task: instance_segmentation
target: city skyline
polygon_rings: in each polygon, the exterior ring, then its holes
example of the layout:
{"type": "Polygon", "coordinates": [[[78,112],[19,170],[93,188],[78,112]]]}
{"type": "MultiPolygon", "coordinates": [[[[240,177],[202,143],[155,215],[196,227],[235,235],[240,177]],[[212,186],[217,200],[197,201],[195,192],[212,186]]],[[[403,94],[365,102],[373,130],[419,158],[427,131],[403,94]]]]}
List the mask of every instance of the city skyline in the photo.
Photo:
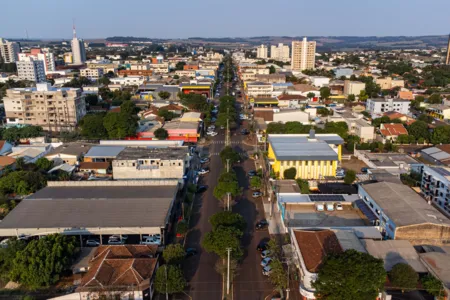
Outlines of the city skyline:
{"type": "Polygon", "coordinates": [[[7,13],[3,18],[3,25],[0,29],[0,36],[7,38],[26,38],[27,32],[30,39],[70,39],[73,19],[75,18],[79,37],[84,39],[105,38],[109,36],[134,36],[156,38],[221,37],[282,36],[398,36],[447,35],[450,30],[450,21],[445,13],[450,10],[450,1],[436,0],[432,3],[438,10],[433,11],[433,22],[427,22],[427,27],[417,20],[417,16],[422,14],[423,2],[400,0],[389,4],[389,10],[384,9],[380,12],[375,11],[370,4],[354,0],[344,0],[334,3],[301,3],[290,0],[277,2],[277,7],[273,8],[273,4],[267,0],[242,2],[235,0],[229,0],[224,7],[204,0],[198,0],[193,3],[178,3],[174,9],[173,4],[161,3],[157,6],[142,0],[131,1],[129,14],[125,14],[119,5],[114,5],[114,1],[98,1],[94,3],[84,0],[74,3],[52,0],[44,2],[21,1],[20,3],[13,1],[2,4],[7,13]],[[41,13],[57,10],[62,13],[53,14],[51,19],[40,18],[41,13]],[[198,18],[190,14],[185,14],[188,9],[199,13],[198,18]],[[246,17],[250,11],[259,18],[250,18],[246,17]],[[269,5],[271,14],[267,14],[269,5]],[[386,19],[389,22],[379,22],[386,19]]]}

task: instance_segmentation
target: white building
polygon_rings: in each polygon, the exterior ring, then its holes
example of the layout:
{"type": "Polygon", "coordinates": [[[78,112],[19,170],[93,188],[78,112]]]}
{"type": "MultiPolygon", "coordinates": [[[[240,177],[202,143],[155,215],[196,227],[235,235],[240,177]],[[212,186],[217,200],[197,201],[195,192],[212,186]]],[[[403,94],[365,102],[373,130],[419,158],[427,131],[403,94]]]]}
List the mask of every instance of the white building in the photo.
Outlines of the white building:
{"type": "Polygon", "coordinates": [[[103,70],[102,68],[83,68],[85,69],[80,69],[80,76],[85,77],[92,81],[98,80],[100,78],[104,75],[103,70]]]}
{"type": "Polygon", "coordinates": [[[86,53],[85,49],[84,42],[82,39],[78,39],[76,35],[75,25],[73,28],[73,38],[71,42],[72,54],[73,60],[73,64],[78,65],[84,64],[86,60],[86,53]]]}
{"type": "Polygon", "coordinates": [[[359,96],[361,91],[364,90],[365,90],[365,83],[357,81],[355,81],[345,80],[344,85],[344,95],[349,96],[347,95],[352,95],[359,96]]]}
{"type": "Polygon", "coordinates": [[[279,61],[289,61],[290,57],[290,50],[288,45],[284,45],[283,43],[279,43],[278,46],[272,45],[271,48],[270,54],[270,58],[279,61]]]}
{"type": "Polygon", "coordinates": [[[268,50],[267,46],[263,45],[262,45],[257,48],[257,58],[267,59],[268,57],[268,50]]]}
{"type": "Polygon", "coordinates": [[[39,60],[44,62],[45,74],[50,74],[50,72],[55,72],[56,70],[54,55],[53,53],[45,52],[40,51],[40,49],[36,49],[40,52],[38,53],[19,53],[18,55],[19,61],[28,61],[28,57],[32,57],[34,61],[35,60],[39,60]]]}
{"type": "Polygon", "coordinates": [[[330,81],[330,78],[321,76],[310,76],[309,79],[310,79],[313,86],[321,88],[321,87],[328,86],[330,81]]]}
{"type": "Polygon", "coordinates": [[[18,43],[14,42],[10,42],[2,38],[0,38],[0,55],[5,63],[13,63],[17,61],[18,59],[18,54],[20,51],[20,47],[18,43]]]}
{"type": "Polygon", "coordinates": [[[410,101],[402,99],[396,99],[392,98],[388,99],[379,98],[379,99],[367,99],[366,109],[371,115],[378,114],[380,115],[386,112],[393,111],[398,112],[402,114],[408,115],[410,111],[410,101]]]}
{"type": "Polygon", "coordinates": [[[438,206],[444,214],[448,217],[450,217],[450,168],[444,167],[440,167],[424,165],[422,176],[421,186],[421,190],[424,195],[426,199],[438,206]]]}
{"type": "Polygon", "coordinates": [[[291,60],[291,67],[293,71],[300,71],[308,69],[315,69],[315,60],[316,42],[312,41],[308,42],[306,37],[301,41],[293,41],[291,49],[292,49],[291,60]]]}
{"type": "Polygon", "coordinates": [[[121,86],[136,85],[138,86],[142,84],[146,81],[146,77],[144,76],[135,76],[129,75],[131,76],[123,77],[110,78],[111,83],[121,85],[121,86]]]}
{"type": "Polygon", "coordinates": [[[19,80],[27,80],[37,82],[46,82],[45,70],[45,66],[44,61],[40,60],[36,60],[32,57],[25,57],[24,60],[16,62],[19,80]]]}

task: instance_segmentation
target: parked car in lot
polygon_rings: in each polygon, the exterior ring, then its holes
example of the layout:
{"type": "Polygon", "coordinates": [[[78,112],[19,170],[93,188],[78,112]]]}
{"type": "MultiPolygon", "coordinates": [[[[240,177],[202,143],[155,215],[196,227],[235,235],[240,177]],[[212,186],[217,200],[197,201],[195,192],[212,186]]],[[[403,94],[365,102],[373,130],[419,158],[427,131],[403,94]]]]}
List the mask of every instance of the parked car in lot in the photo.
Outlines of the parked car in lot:
{"type": "Polygon", "coordinates": [[[268,257],[269,257],[270,253],[270,252],[269,250],[265,250],[261,252],[261,258],[264,259],[268,257]]]}
{"type": "Polygon", "coordinates": [[[206,169],[204,168],[198,171],[199,176],[200,175],[204,175],[208,173],[209,173],[209,169],[206,169]]]}
{"type": "Polygon", "coordinates": [[[271,263],[272,259],[269,257],[267,257],[263,259],[260,264],[262,267],[266,267],[267,266],[271,263]]]}
{"type": "Polygon", "coordinates": [[[329,211],[334,211],[334,204],[332,203],[330,204],[326,204],[326,210],[329,211]]]}
{"type": "Polygon", "coordinates": [[[193,248],[187,248],[185,252],[186,254],[186,258],[187,258],[197,255],[197,249],[193,248]]]}
{"type": "Polygon", "coordinates": [[[260,192],[253,192],[252,195],[253,198],[257,198],[262,196],[262,193],[260,192]]]}
{"type": "Polygon", "coordinates": [[[200,163],[203,164],[207,163],[211,160],[208,158],[202,158],[201,160],[200,158],[200,163]]]}
{"type": "Polygon", "coordinates": [[[92,239],[93,238],[86,240],[86,241],[85,245],[88,246],[95,247],[100,245],[100,240],[98,239],[92,239]]]}
{"type": "Polygon", "coordinates": [[[266,276],[269,276],[272,270],[271,266],[269,265],[265,267],[264,267],[262,271],[262,274],[266,276]]]}
{"type": "Polygon", "coordinates": [[[160,234],[156,234],[154,235],[144,236],[142,242],[141,240],[140,244],[145,245],[160,245],[161,243],[161,236],[160,234]]]}
{"type": "Polygon", "coordinates": [[[208,130],[207,135],[211,136],[215,136],[219,134],[218,133],[214,131],[209,131],[208,130]]]}
{"type": "Polygon", "coordinates": [[[255,229],[258,230],[262,230],[268,227],[269,224],[267,220],[264,219],[262,220],[257,223],[256,222],[255,229]]]}
{"type": "Polygon", "coordinates": [[[111,245],[120,245],[125,244],[125,240],[118,238],[120,239],[111,239],[111,237],[108,241],[108,244],[111,245]]]}

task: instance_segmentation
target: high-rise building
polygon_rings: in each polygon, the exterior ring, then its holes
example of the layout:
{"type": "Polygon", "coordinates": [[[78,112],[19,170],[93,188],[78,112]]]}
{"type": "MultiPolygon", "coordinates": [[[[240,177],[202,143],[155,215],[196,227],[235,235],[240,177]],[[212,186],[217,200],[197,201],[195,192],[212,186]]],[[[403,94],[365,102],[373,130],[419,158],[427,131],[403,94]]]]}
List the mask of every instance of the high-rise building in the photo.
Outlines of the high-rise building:
{"type": "Polygon", "coordinates": [[[73,59],[73,64],[78,65],[84,64],[86,60],[86,52],[83,39],[77,39],[75,26],[74,24],[73,29],[73,38],[71,42],[72,53],[73,59]]]}
{"type": "Polygon", "coordinates": [[[261,45],[261,46],[257,48],[257,58],[267,59],[268,57],[268,50],[267,46],[263,45],[261,45]]]}
{"type": "Polygon", "coordinates": [[[449,65],[450,65],[450,34],[449,37],[447,49],[446,64],[449,65]]]}
{"type": "Polygon", "coordinates": [[[279,61],[289,61],[290,57],[290,50],[288,45],[284,45],[283,43],[279,43],[278,46],[274,45],[271,46],[270,57],[272,59],[279,61]]]}
{"type": "Polygon", "coordinates": [[[36,59],[32,56],[21,57],[21,60],[16,62],[19,80],[27,80],[37,82],[37,83],[46,81],[45,69],[45,65],[44,61],[36,59]]]}
{"type": "Polygon", "coordinates": [[[310,41],[308,42],[306,37],[301,41],[293,41],[292,43],[291,64],[292,70],[296,71],[300,71],[308,69],[315,69],[315,61],[316,41],[310,41]]]}
{"type": "Polygon", "coordinates": [[[35,60],[40,60],[44,62],[45,74],[49,74],[48,73],[56,70],[55,63],[55,61],[53,53],[48,52],[44,52],[40,49],[31,49],[30,53],[19,53],[19,61],[25,61],[29,60],[26,58],[31,57],[35,60]]]}
{"type": "Polygon", "coordinates": [[[47,83],[37,83],[35,88],[15,88],[6,90],[6,95],[3,99],[4,103],[6,118],[8,124],[24,124],[41,126],[44,130],[59,131],[69,131],[73,130],[86,113],[86,109],[85,100],[81,90],[77,88],[53,88],[47,83]]]}
{"type": "Polygon", "coordinates": [[[5,63],[13,63],[17,61],[18,59],[18,54],[20,51],[20,46],[18,43],[14,42],[10,42],[2,38],[0,38],[0,55],[5,63]]]}

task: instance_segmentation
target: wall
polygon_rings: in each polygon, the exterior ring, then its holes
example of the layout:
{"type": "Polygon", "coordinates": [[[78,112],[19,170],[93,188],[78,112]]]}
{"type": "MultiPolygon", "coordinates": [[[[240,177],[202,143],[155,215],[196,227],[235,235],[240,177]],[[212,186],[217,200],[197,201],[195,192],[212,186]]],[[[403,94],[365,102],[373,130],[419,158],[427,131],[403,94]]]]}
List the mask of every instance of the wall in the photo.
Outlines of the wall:
{"type": "Polygon", "coordinates": [[[395,239],[404,240],[409,240],[413,244],[428,244],[437,245],[448,244],[450,241],[450,226],[445,226],[434,224],[417,224],[419,225],[414,225],[402,227],[397,228],[395,239]]]}

